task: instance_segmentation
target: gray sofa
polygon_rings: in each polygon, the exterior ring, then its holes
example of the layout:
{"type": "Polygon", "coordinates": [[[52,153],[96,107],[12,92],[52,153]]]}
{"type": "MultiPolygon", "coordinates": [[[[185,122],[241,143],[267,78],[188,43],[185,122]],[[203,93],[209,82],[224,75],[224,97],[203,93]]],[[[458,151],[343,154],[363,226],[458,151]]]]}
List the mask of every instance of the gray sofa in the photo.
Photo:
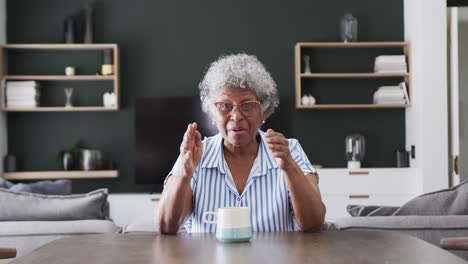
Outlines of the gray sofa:
{"type": "MultiPolygon", "coordinates": [[[[57,239],[73,236],[102,233],[117,233],[121,231],[121,228],[115,225],[108,217],[107,189],[101,189],[86,194],[72,195],[47,195],[13,191],[5,188],[0,188],[0,247],[13,248],[17,248],[17,257],[24,255],[41,246],[57,239]]],[[[10,262],[14,259],[2,259],[0,264],[10,262]]]]}
{"type": "MultiPolygon", "coordinates": [[[[411,235],[426,241],[437,246],[440,246],[441,239],[452,237],[468,237],[468,180],[454,187],[424,194],[409,201],[400,207],[376,206],[354,205],[350,205],[346,208],[352,217],[337,219],[333,223],[329,223],[329,231],[344,230],[368,230],[391,231],[399,232],[411,235]]],[[[468,260],[468,251],[460,250],[449,250],[453,253],[467,260],[468,260]]]]}
{"type": "MultiPolygon", "coordinates": [[[[328,231],[348,230],[381,231],[398,232],[410,235],[426,241],[434,245],[439,246],[442,238],[453,237],[468,237],[468,215],[427,216],[417,216],[412,215],[408,216],[374,216],[356,217],[340,218],[329,224],[328,231]]],[[[448,250],[452,253],[468,260],[468,251],[458,250],[448,250]]]]}

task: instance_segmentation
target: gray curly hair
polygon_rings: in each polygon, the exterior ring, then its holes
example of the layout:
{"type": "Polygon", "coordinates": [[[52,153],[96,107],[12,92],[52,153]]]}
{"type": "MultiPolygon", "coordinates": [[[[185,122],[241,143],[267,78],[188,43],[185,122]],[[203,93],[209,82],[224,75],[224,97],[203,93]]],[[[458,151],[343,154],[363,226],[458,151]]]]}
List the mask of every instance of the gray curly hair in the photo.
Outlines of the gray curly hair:
{"type": "Polygon", "coordinates": [[[230,85],[250,89],[255,93],[257,98],[261,103],[262,112],[266,110],[266,116],[268,117],[273,113],[275,108],[279,105],[279,98],[275,83],[270,74],[256,56],[241,53],[232,55],[222,56],[217,60],[211,64],[203,79],[199,85],[201,102],[203,111],[208,113],[212,110],[216,98],[225,86],[230,85]]]}

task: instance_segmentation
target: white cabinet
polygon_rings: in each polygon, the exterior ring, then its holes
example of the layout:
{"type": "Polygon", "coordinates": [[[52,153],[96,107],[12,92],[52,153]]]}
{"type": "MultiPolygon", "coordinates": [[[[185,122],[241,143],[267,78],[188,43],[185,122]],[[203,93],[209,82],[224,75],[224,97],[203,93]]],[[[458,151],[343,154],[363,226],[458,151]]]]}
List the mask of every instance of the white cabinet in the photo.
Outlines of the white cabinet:
{"type": "MultiPolygon", "coordinates": [[[[350,217],[346,210],[346,206],[350,204],[375,205],[400,206],[416,196],[421,194],[419,180],[416,169],[410,168],[399,168],[365,169],[356,170],[340,169],[318,169],[320,179],[319,184],[323,200],[327,208],[326,220],[331,220],[342,217],[350,217]]],[[[110,215],[113,221],[118,225],[123,227],[136,222],[148,222],[154,220],[154,213],[158,206],[160,194],[110,194],[108,199],[110,204],[110,215]]]]}
{"type": "Polygon", "coordinates": [[[319,185],[323,200],[327,208],[326,220],[330,220],[341,217],[349,217],[345,207],[350,204],[375,205],[400,206],[409,200],[420,194],[417,174],[415,169],[407,168],[383,168],[381,169],[359,169],[355,170],[341,169],[319,169],[318,172],[320,178],[319,185]]]}
{"type": "Polygon", "coordinates": [[[142,221],[146,222],[154,220],[154,213],[158,206],[160,194],[110,194],[108,198],[109,203],[110,207],[110,216],[114,223],[119,226],[124,227],[130,224],[138,221],[142,221]]]}

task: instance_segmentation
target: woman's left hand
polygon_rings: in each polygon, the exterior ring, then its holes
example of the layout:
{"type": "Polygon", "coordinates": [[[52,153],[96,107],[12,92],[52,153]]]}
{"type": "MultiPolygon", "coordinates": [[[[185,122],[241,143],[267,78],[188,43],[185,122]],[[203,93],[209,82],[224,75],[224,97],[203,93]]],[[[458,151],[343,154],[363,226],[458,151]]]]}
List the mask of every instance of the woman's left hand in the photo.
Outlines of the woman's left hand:
{"type": "Polygon", "coordinates": [[[286,169],[293,168],[295,162],[292,157],[289,148],[289,144],[287,139],[282,134],[271,129],[268,129],[265,134],[265,139],[268,147],[275,159],[279,167],[284,170],[286,169]]]}

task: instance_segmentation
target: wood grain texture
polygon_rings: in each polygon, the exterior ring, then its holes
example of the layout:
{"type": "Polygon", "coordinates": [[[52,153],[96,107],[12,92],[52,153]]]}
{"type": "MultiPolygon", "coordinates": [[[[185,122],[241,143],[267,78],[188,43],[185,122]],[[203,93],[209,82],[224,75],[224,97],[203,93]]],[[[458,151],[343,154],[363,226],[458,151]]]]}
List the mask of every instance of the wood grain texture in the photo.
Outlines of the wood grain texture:
{"type": "Polygon", "coordinates": [[[137,263],[268,263],[409,263],[413,264],[422,263],[426,264],[435,263],[466,263],[464,260],[446,251],[428,243],[410,236],[393,232],[347,231],[334,231],[318,233],[286,232],[255,233],[251,241],[246,243],[225,243],[217,242],[214,233],[187,233],[174,236],[168,236],[144,234],[107,234],[79,236],[54,241],[10,263],[15,264],[33,264],[38,263],[59,264],[98,263],[102,264],[137,263]]]}
{"type": "Polygon", "coordinates": [[[40,107],[5,107],[1,109],[2,111],[13,112],[79,112],[100,111],[116,111],[120,110],[116,107],[86,106],[61,107],[44,107],[38,106],[40,107]]]}
{"type": "Polygon", "coordinates": [[[12,258],[16,257],[17,253],[17,252],[16,248],[0,248],[0,259],[3,259],[12,258]]]}
{"type": "Polygon", "coordinates": [[[313,47],[318,48],[316,47],[325,48],[361,48],[384,47],[407,47],[409,44],[406,42],[390,41],[388,42],[300,42],[296,44],[302,47],[313,47]]]}
{"type": "Polygon", "coordinates": [[[445,238],[441,239],[440,245],[442,248],[456,250],[468,250],[468,237],[453,237],[449,238],[445,238]]]}
{"type": "Polygon", "coordinates": [[[42,80],[47,81],[114,81],[117,77],[118,76],[112,75],[107,76],[97,75],[75,75],[71,76],[61,75],[7,75],[3,77],[8,80],[34,80],[38,81],[42,80]]]}
{"type": "Polygon", "coordinates": [[[314,105],[301,105],[296,107],[296,108],[301,109],[335,109],[356,108],[354,109],[361,108],[363,109],[368,108],[405,108],[411,106],[407,104],[316,104],[314,105]]]}
{"type": "Polygon", "coordinates": [[[67,44],[59,43],[45,44],[40,43],[36,44],[10,44],[2,45],[3,48],[7,49],[11,49],[34,50],[94,50],[113,49],[117,49],[117,44],[112,43],[106,44],[102,43],[98,44],[67,44]]]}

